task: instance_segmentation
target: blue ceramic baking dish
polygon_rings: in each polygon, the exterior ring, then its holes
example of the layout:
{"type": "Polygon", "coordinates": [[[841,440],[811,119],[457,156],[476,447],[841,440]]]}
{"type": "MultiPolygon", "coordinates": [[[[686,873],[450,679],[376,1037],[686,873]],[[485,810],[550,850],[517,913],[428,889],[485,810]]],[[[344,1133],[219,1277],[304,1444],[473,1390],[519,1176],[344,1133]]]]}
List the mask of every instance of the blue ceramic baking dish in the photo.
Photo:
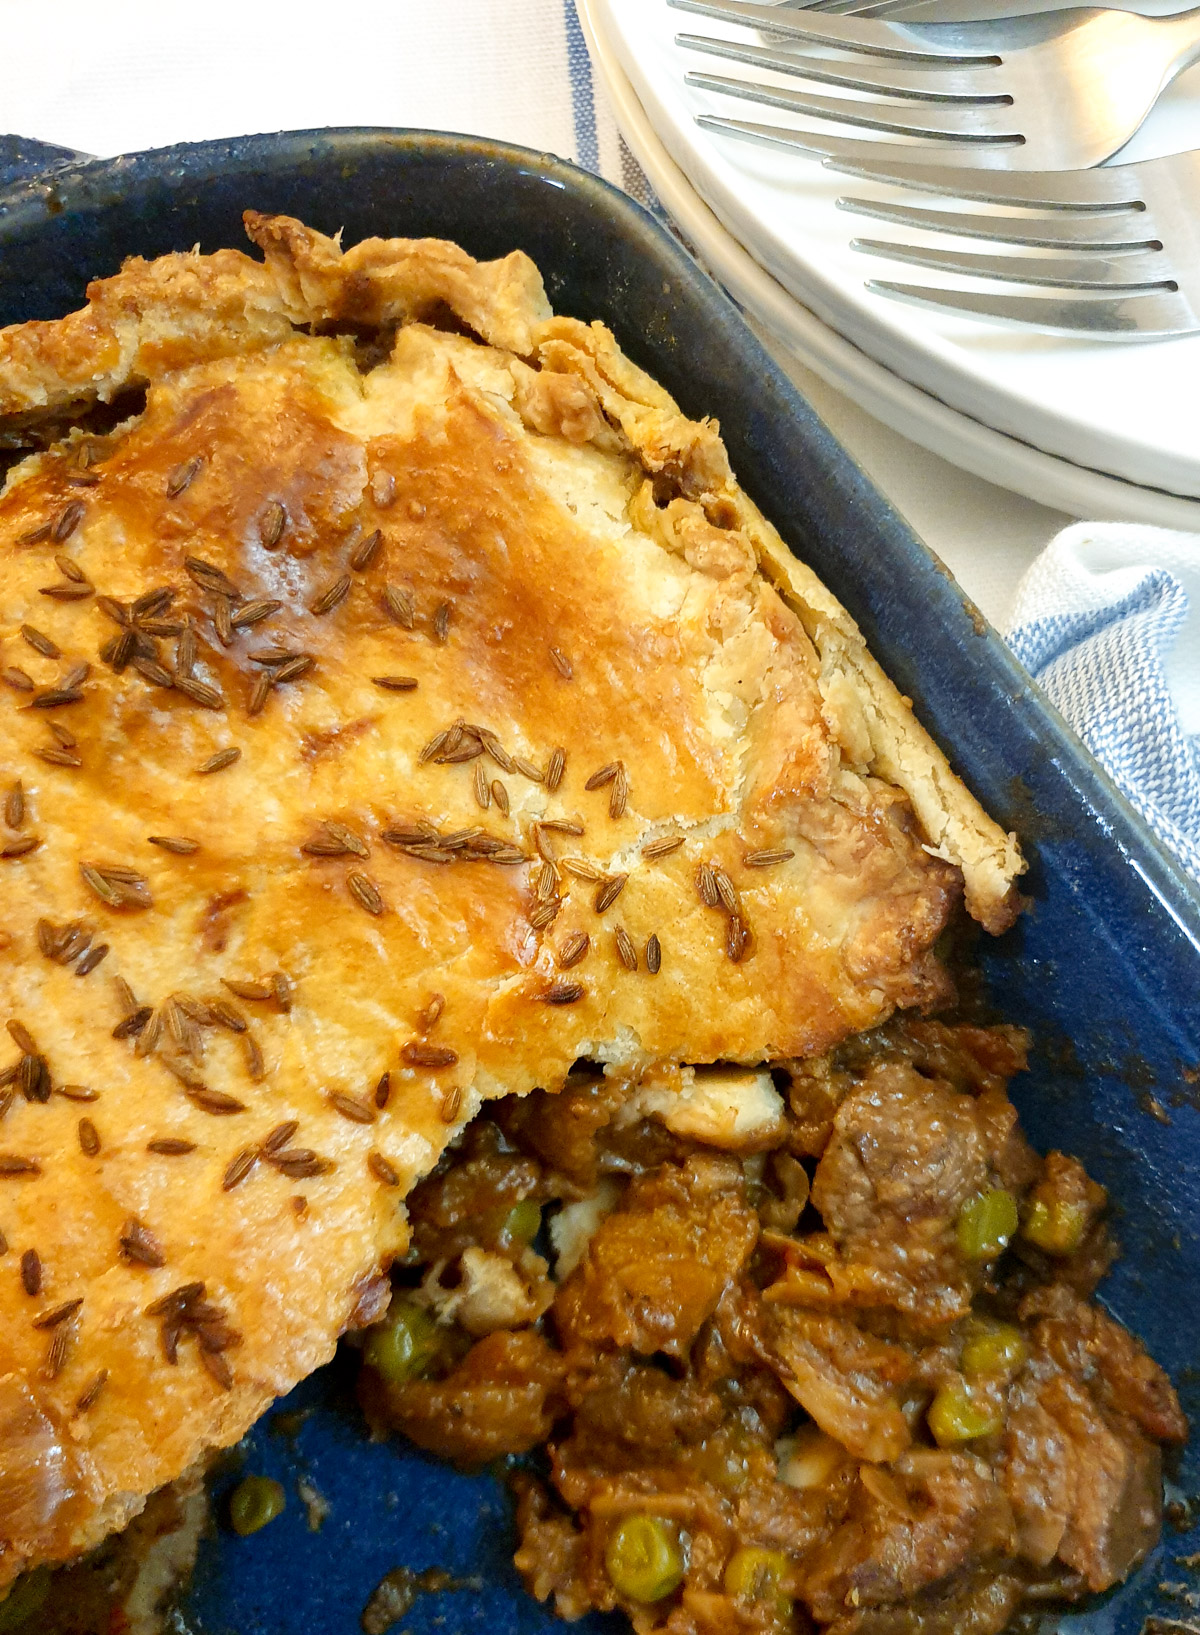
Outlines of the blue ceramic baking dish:
{"type": "MultiPolygon", "coordinates": [[[[1113,1195],[1122,1254],[1102,1296],[1171,1371],[1193,1420],[1200,1420],[1200,890],[1175,866],[932,555],[907,529],[767,357],[733,306],[648,213],[594,177],[551,157],[474,138],[387,129],[261,135],[97,161],[14,138],[0,139],[0,324],[54,316],[80,305],[88,278],[115,272],[125,255],[243,244],[242,209],[292,212],[327,232],[447,236],[483,258],[523,247],[541,267],[556,310],[610,324],[622,345],[694,414],[716,414],[743,485],[858,619],[875,651],[979,798],[1025,842],[1031,907],[1014,930],[979,950],[993,1006],[1036,1032],[1034,1069],[1014,1090],[1032,1139],[1077,1153],[1113,1195]]],[[[511,1527],[504,1489],[492,1476],[465,1477],[396,1444],[369,1444],[337,1363],[299,1389],[254,1431],[242,1466],[281,1478],[291,1495],[284,1518],[247,1540],[222,1531],[208,1539],[178,1627],[207,1635],[351,1635],[379,1578],[396,1566],[446,1569],[457,1587],[420,1597],[399,1625],[407,1635],[529,1635],[562,1627],[523,1593],[510,1563],[511,1527]],[[327,1520],[312,1531],[296,1486],[308,1482],[329,1504],[327,1520]]],[[[1180,1525],[1128,1585],[1060,1626],[1079,1635],[1156,1635],[1199,1629],[1200,1582],[1180,1560],[1200,1548],[1180,1525]]],[[[1178,1518],[1200,1517],[1200,1444],[1171,1472],[1178,1518]]],[[[618,1630],[620,1620],[595,1618],[577,1627],[582,1635],[618,1630]]]]}

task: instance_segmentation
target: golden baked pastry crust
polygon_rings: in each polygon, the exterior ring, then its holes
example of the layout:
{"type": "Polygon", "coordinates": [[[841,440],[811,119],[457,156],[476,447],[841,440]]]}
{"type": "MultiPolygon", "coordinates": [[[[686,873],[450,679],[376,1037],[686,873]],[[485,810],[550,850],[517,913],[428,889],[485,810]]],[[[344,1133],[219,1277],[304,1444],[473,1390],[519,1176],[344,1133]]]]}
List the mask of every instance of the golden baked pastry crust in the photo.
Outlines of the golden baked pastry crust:
{"type": "Polygon", "coordinates": [[[669,1062],[758,1062],[805,1055],[946,990],[932,947],[958,896],[992,930],[1011,918],[1019,853],[968,794],[867,653],[854,624],[737,488],[714,424],[688,421],[600,327],[552,317],[528,257],[479,265],[451,244],[373,240],[348,252],[293,221],[247,215],[266,266],[231,251],[137,262],[91,288],[84,313],[0,332],[0,414],[20,421],[148,385],[145,409],[101,440],[79,432],[15,469],[0,500],[0,775],[10,793],[0,834],[0,1012],[14,1038],[0,1102],[0,1586],[33,1561],[68,1557],[119,1525],[207,1448],[234,1442],[272,1399],[329,1357],[340,1332],[378,1313],[381,1269],[407,1242],[402,1197],[484,1098],[559,1084],[579,1056],[639,1069],[669,1062]],[[399,325],[389,357],[364,373],[354,339],[302,330],[399,325]]]}

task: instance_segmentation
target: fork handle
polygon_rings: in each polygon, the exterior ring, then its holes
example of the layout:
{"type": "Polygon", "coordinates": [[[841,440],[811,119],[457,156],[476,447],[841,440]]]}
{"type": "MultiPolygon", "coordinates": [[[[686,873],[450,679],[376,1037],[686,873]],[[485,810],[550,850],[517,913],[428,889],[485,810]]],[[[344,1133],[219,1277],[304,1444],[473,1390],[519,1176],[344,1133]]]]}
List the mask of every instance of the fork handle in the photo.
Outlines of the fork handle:
{"type": "Polygon", "coordinates": [[[1200,5],[1173,15],[1148,18],[1158,33],[1166,36],[1175,46],[1175,54],[1164,69],[1162,83],[1163,89],[1185,69],[1200,58],[1200,5]]]}

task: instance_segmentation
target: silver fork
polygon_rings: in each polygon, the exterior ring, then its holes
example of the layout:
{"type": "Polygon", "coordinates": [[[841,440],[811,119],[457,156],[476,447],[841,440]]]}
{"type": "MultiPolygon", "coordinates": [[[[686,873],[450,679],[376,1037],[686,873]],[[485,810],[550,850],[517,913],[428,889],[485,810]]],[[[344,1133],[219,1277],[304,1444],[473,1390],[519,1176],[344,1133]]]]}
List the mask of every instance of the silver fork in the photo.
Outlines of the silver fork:
{"type": "Polygon", "coordinates": [[[1038,172],[970,178],[958,167],[903,163],[878,143],[844,140],[827,144],[823,162],[828,169],[854,177],[1005,209],[1003,213],[945,210],[846,196],[837,200],[841,209],[895,226],[1005,247],[997,253],[874,239],[853,239],[856,250],[953,275],[1040,289],[1043,294],[1014,294],[868,280],[868,289],[943,312],[1030,326],[1055,333],[1124,340],[1148,340],[1200,332],[1200,216],[1193,202],[1200,197],[1200,150],[1078,173],[1038,172]]]}
{"type": "MultiPolygon", "coordinates": [[[[1029,14],[1040,14],[1077,8],[1080,0],[778,0],[783,9],[807,11],[816,14],[884,18],[893,21],[961,24],[1001,20],[1029,14]]],[[[1172,15],[1188,8],[1172,0],[1122,0],[1121,5],[1108,7],[1147,16],[1172,15]]]]}
{"type": "MultiPolygon", "coordinates": [[[[676,42],[687,49],[855,94],[833,97],[752,80],[690,71],[687,84],[814,118],[937,143],[940,154],[963,166],[1003,169],[1083,169],[1099,164],[1122,148],[1142,123],[1164,88],[1200,54],[1200,6],[1173,16],[1149,18],[1114,10],[1070,10],[968,25],[924,24],[917,27],[753,3],[749,0],[667,0],[676,9],[767,31],[785,43],[778,48],[684,33],[676,42]],[[796,45],[849,53],[854,61],[798,53],[796,45]]],[[[701,113],[700,126],[762,143],[812,151],[811,132],[701,113]]]]}

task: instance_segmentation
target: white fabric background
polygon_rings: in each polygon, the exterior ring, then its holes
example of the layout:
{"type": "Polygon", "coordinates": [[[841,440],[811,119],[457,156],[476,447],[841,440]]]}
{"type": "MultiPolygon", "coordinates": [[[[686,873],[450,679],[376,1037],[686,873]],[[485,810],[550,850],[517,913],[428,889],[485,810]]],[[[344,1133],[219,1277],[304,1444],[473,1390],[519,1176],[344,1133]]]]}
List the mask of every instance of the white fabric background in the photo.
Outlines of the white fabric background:
{"type": "Polygon", "coordinates": [[[469,131],[573,155],[574,138],[563,7],[555,0],[344,0],[318,5],[309,0],[208,0],[186,7],[163,0],[0,0],[0,105],[4,129],[104,155],[210,137],[323,125],[400,125],[469,131]]]}

